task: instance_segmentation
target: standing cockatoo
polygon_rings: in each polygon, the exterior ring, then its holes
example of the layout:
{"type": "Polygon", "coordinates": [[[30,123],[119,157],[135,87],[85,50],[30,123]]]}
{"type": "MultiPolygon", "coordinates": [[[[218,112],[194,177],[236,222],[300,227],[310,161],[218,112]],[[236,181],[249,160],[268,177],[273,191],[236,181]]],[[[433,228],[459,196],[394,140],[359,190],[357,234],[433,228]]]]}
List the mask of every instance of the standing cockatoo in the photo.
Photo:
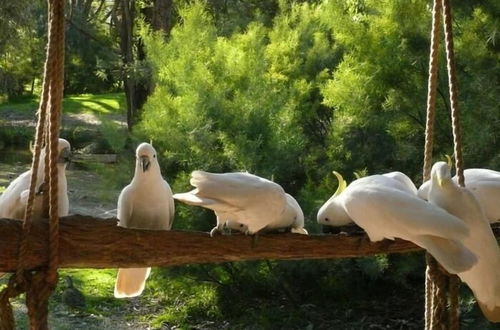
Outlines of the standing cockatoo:
{"type": "MultiPolygon", "coordinates": [[[[425,249],[431,254],[451,273],[461,272],[471,268],[478,261],[473,253],[460,242],[469,235],[469,230],[463,221],[440,208],[422,200],[414,192],[410,192],[406,185],[397,184],[393,178],[382,175],[373,175],[353,181],[345,190],[337,190],[336,195],[323,205],[318,214],[318,220],[319,224],[336,226],[343,225],[353,221],[365,230],[371,241],[379,241],[385,238],[389,239],[400,238],[410,241],[425,249]]],[[[340,187],[346,186],[343,180],[339,175],[340,187]]]]}
{"type": "MultiPolygon", "coordinates": [[[[464,172],[465,185],[476,198],[483,210],[486,217],[490,223],[500,222],[500,172],[488,169],[474,168],[470,169],[465,169],[464,172]]],[[[430,186],[430,180],[420,186],[418,193],[420,197],[427,200],[430,186]]],[[[455,174],[453,178],[454,183],[458,183],[458,178],[455,174]]]]}
{"type": "MultiPolygon", "coordinates": [[[[28,170],[15,179],[11,183],[0,197],[0,218],[24,219],[24,214],[28,198],[31,173],[31,170],[28,170]]],[[[71,153],[71,146],[67,140],[60,138],[58,145],[58,159],[57,163],[58,173],[58,212],[59,216],[66,216],[69,212],[69,201],[67,191],[67,182],[65,172],[66,166],[69,161],[71,153]]],[[[44,176],[46,147],[41,152],[35,188],[36,194],[34,208],[34,218],[40,217],[42,212],[42,196],[40,195],[44,181],[44,176]]]]}
{"type": "Polygon", "coordinates": [[[202,171],[193,171],[190,182],[195,189],[186,193],[175,194],[174,198],[191,205],[201,206],[213,210],[217,217],[217,224],[210,232],[211,237],[217,231],[221,231],[225,223],[243,225],[247,234],[254,234],[265,228],[270,229],[290,228],[293,233],[308,234],[304,227],[304,215],[299,205],[293,197],[285,192],[281,186],[269,180],[244,172],[216,174],[202,171]]]}
{"type": "MultiPolygon", "coordinates": [[[[128,228],[158,230],[170,230],[174,219],[174,202],[171,189],[169,185],[162,177],[155,150],[149,143],[141,143],[136,150],[136,164],[135,173],[131,183],[122,190],[118,200],[117,214],[119,221],[118,226],[128,228]]],[[[116,298],[134,297],[140,295],[144,289],[146,279],[148,278],[151,268],[119,268],[115,286],[114,294],[116,298]]]]}
{"type": "Polygon", "coordinates": [[[449,166],[444,162],[436,162],[432,168],[431,175],[431,182],[429,190],[429,202],[438,206],[464,221],[469,228],[470,234],[462,239],[462,243],[477,256],[478,262],[470,269],[457,274],[472,290],[485,316],[492,322],[500,322],[500,250],[495,237],[479,203],[469,189],[458,186],[451,177],[449,166]]]}

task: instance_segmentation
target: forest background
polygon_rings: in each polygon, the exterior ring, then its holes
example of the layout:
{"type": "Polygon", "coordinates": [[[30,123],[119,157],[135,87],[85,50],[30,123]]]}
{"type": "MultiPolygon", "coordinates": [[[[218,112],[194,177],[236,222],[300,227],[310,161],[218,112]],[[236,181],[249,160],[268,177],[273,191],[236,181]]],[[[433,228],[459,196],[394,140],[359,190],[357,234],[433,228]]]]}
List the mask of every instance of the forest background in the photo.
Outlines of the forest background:
{"type": "MultiPolygon", "coordinates": [[[[104,107],[102,111],[123,113],[127,129],[103,119],[97,147],[82,127],[63,128],[62,135],[83,151],[93,142],[92,151],[116,153],[126,165],[138,140],[152,141],[160,155],[162,171],[175,192],[187,191],[190,171],[197,169],[218,172],[245,170],[276,181],[299,200],[306,217],[306,228],[314,234],[322,231],[316,223],[316,210],[331,196],[337,185],[332,169],[342,173],[349,182],[354,179],[353,171],[372,174],[398,170],[408,174],[417,184],[421,182],[432,2],[425,0],[300,0],[205,0],[69,0],[66,11],[65,101],[71,111],[71,98],[81,94],[104,107]],[[109,106],[109,100],[118,102],[116,107],[109,106]]],[[[84,287],[89,278],[82,270],[72,273],[77,283],[95,297],[79,315],[102,314],[129,306],[127,318],[155,327],[272,328],[422,328],[424,260],[422,254],[355,259],[288,262],[270,261],[182,267],[157,271],[141,302],[115,302],[101,292],[84,287]],[[132,304],[150,306],[134,316],[132,304]]],[[[500,168],[500,110],[498,103],[500,84],[500,2],[493,0],[455,2],[453,23],[466,167],[500,168]]],[[[38,0],[0,1],[0,109],[34,114],[40,86],[46,39],[46,2],[38,0]]],[[[445,58],[441,48],[434,159],[439,160],[452,151],[445,58]]],[[[213,214],[202,209],[178,205],[174,229],[209,230],[215,222],[213,214]]],[[[7,116],[0,118],[0,147],[27,146],[33,128],[12,129],[7,116]]],[[[479,314],[467,289],[462,287],[462,326],[488,326],[479,314]]],[[[120,175],[111,183],[120,188],[130,180],[130,171],[120,175]]],[[[115,273],[93,273],[105,288],[115,273]]],[[[111,173],[101,165],[98,170],[111,173]]]]}

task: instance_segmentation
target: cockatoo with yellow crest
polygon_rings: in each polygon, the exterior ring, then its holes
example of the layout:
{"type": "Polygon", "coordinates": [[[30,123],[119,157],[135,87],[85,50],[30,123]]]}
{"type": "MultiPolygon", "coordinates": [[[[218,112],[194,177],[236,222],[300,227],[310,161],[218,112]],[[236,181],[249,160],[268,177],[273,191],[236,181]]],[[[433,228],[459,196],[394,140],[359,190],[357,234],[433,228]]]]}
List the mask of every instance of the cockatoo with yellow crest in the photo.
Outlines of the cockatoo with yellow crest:
{"type": "MultiPolygon", "coordinates": [[[[500,172],[488,169],[476,168],[472,168],[470,169],[465,169],[464,172],[465,185],[476,198],[483,210],[490,223],[500,222],[500,172]]],[[[418,190],[418,195],[427,201],[430,185],[430,181],[426,181],[418,190]]],[[[458,184],[458,177],[454,175],[453,181],[458,184]]],[[[451,161],[447,164],[450,168],[451,161]]]]}
{"type": "Polygon", "coordinates": [[[500,249],[488,221],[485,216],[480,204],[469,189],[458,186],[451,176],[449,166],[444,162],[436,162],[432,168],[430,185],[428,194],[429,202],[442,208],[465,222],[471,233],[462,239],[461,243],[477,256],[478,262],[469,269],[457,274],[472,290],[485,316],[492,322],[500,322],[500,249]]]}
{"type": "MultiPolygon", "coordinates": [[[[353,222],[353,221],[342,209],[340,205],[343,201],[342,194],[348,185],[340,173],[333,171],[333,173],[336,177],[339,183],[336,191],[332,197],[320,208],[317,219],[318,223],[331,226],[343,226],[353,222]],[[336,213],[328,218],[327,213],[336,213]]],[[[388,173],[380,175],[375,175],[362,177],[355,174],[357,180],[353,181],[353,183],[361,180],[366,183],[376,181],[390,187],[413,194],[417,195],[417,189],[409,177],[402,173],[397,171],[388,173]]]]}
{"type": "MultiPolygon", "coordinates": [[[[174,202],[171,189],[168,183],[162,177],[156,151],[153,146],[147,143],[141,143],[136,150],[136,162],[135,173],[131,183],[124,188],[121,192],[118,201],[117,214],[119,222],[118,226],[128,228],[158,230],[170,230],[174,219],[174,202]]],[[[122,268],[118,270],[114,293],[116,298],[134,297],[139,295],[143,292],[146,281],[150,274],[151,268],[122,268]]]]}
{"type": "Polygon", "coordinates": [[[174,198],[188,204],[200,206],[213,210],[217,217],[217,224],[210,233],[212,237],[216,231],[221,231],[226,223],[230,226],[243,226],[247,234],[254,234],[263,229],[291,228],[292,233],[308,234],[304,227],[304,215],[299,205],[293,197],[285,192],[281,186],[269,180],[247,173],[242,172],[217,174],[200,171],[193,171],[190,182],[195,189],[186,193],[175,194],[174,198]]]}
{"type": "Polygon", "coordinates": [[[318,223],[325,225],[338,226],[347,224],[352,221],[365,230],[371,241],[400,238],[410,241],[430,252],[450,273],[457,273],[471,268],[478,261],[473,253],[459,242],[469,235],[469,230],[463,221],[438,207],[420,199],[404,177],[404,174],[384,175],[373,175],[356,180],[347,187],[340,174],[336,173],[339,180],[339,187],[333,197],[322,206],[318,213],[318,223]]]}

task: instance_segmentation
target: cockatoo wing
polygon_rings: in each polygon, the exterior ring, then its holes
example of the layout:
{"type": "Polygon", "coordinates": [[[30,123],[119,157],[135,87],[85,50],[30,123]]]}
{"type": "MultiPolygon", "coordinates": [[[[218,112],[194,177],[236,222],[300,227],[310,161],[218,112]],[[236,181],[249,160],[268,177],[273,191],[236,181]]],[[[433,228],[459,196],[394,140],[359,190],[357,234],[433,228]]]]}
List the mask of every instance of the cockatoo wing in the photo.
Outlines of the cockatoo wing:
{"type": "Polygon", "coordinates": [[[227,213],[231,213],[240,212],[243,210],[240,208],[232,205],[219,200],[214,199],[197,195],[198,190],[196,189],[192,191],[185,193],[178,193],[173,195],[173,198],[181,201],[187,204],[191,205],[200,206],[211,209],[216,212],[227,213]]]}
{"type": "Polygon", "coordinates": [[[151,272],[151,268],[122,268],[118,270],[116,282],[115,284],[114,295],[117,298],[123,298],[139,296],[143,291],[145,287],[145,283],[151,272]]]}
{"type": "Polygon", "coordinates": [[[490,322],[499,323],[500,323],[500,304],[499,304],[495,307],[491,309],[485,304],[478,300],[478,304],[480,307],[484,315],[490,322]]]}
{"type": "MultiPolygon", "coordinates": [[[[491,181],[496,180],[500,180],[500,172],[488,169],[478,168],[471,168],[469,169],[465,169],[464,172],[465,181],[466,187],[469,182],[470,182],[486,180],[491,181]]],[[[453,179],[457,182],[458,180],[456,176],[453,179]]]]}
{"type": "Polygon", "coordinates": [[[458,242],[468,235],[469,231],[465,223],[458,218],[437,207],[426,202],[413,195],[389,187],[366,185],[366,186],[344,191],[344,204],[345,210],[354,221],[365,230],[372,241],[376,241],[386,238],[392,239],[396,237],[411,241],[429,251],[449,272],[454,273],[468,269],[476,262],[474,255],[458,242]]]}
{"type": "Polygon", "coordinates": [[[395,171],[396,172],[392,172],[383,174],[383,176],[390,178],[396,181],[401,184],[401,186],[397,185],[394,185],[394,188],[401,189],[415,195],[417,194],[417,189],[415,185],[408,176],[401,172],[395,171]]]}
{"type": "Polygon", "coordinates": [[[286,202],[284,189],[279,185],[273,182],[248,173],[239,172],[237,173],[211,173],[200,171],[193,171],[190,183],[198,189],[196,196],[203,196],[229,204],[243,209],[240,204],[247,205],[257,201],[261,203],[263,199],[270,198],[270,203],[277,203],[279,207],[283,207],[286,202]]]}
{"type": "Polygon", "coordinates": [[[419,236],[415,236],[412,240],[415,244],[426,249],[449,273],[454,274],[460,273],[470,269],[479,261],[475,254],[460,242],[429,235],[421,235],[419,236]]]}
{"type": "Polygon", "coordinates": [[[395,233],[407,235],[430,235],[454,240],[458,240],[462,239],[468,235],[469,231],[467,227],[463,221],[440,208],[421,200],[410,194],[393,189],[389,187],[370,185],[344,191],[346,193],[344,204],[346,211],[356,223],[362,227],[373,228],[375,232],[379,232],[382,235],[375,235],[383,238],[403,237],[396,235],[385,235],[384,232],[390,232],[392,228],[395,233]]]}
{"type": "Polygon", "coordinates": [[[230,219],[238,222],[247,226],[249,232],[254,233],[265,227],[277,219],[283,214],[287,202],[283,188],[277,184],[273,182],[248,173],[226,173],[218,174],[199,171],[193,171],[190,183],[197,188],[190,192],[191,196],[176,194],[175,198],[184,200],[188,203],[205,207],[212,209],[217,213],[223,213],[230,219]]]}
{"type": "Polygon", "coordinates": [[[418,192],[419,193],[417,193],[420,198],[424,200],[428,200],[428,197],[431,184],[430,180],[429,180],[425,182],[419,187],[418,192]]]}
{"type": "Polygon", "coordinates": [[[164,189],[166,190],[168,199],[169,201],[169,220],[168,229],[170,230],[173,224],[173,220],[175,216],[175,204],[173,198],[173,194],[171,188],[168,183],[164,180],[163,179],[164,185],[164,189]]]}
{"type": "Polygon", "coordinates": [[[117,217],[119,221],[118,225],[122,227],[127,227],[133,211],[132,194],[132,189],[131,185],[127,185],[121,192],[119,196],[117,210],[117,217]]]}
{"type": "Polygon", "coordinates": [[[470,183],[466,183],[466,187],[473,193],[482,207],[486,217],[490,223],[494,223],[500,221],[500,180],[496,181],[497,180],[488,181],[484,180],[478,181],[474,181],[470,180],[470,183]]]}
{"type": "Polygon", "coordinates": [[[24,216],[18,217],[19,212],[18,211],[22,206],[18,204],[21,202],[20,198],[23,191],[29,188],[29,183],[31,171],[26,171],[9,184],[9,185],[0,197],[0,217],[18,219],[23,219],[24,216]]]}

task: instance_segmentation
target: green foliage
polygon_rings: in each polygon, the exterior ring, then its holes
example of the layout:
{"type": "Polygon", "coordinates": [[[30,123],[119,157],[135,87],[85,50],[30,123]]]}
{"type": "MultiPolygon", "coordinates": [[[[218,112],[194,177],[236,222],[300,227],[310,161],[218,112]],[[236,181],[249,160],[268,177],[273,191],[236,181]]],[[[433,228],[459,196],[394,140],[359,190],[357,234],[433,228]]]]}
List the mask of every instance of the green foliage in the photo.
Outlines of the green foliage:
{"type": "MultiPolygon", "coordinates": [[[[151,32],[143,22],[139,32],[153,70],[154,92],[145,104],[142,120],[134,132],[138,140],[152,141],[160,155],[163,172],[175,192],[190,190],[189,174],[194,168],[220,172],[245,170],[275,180],[298,199],[306,216],[306,228],[314,234],[322,230],[315,220],[317,210],[334,191],[338,183],[331,170],[340,171],[350,183],[355,172],[372,174],[401,169],[418,183],[422,160],[431,11],[427,0],[331,0],[297,1],[219,0],[177,1],[177,22],[169,36],[151,32]]],[[[182,267],[154,272],[140,301],[152,314],[135,316],[133,303],[111,300],[114,271],[78,271],[71,273],[82,290],[92,297],[85,313],[110,316],[124,307],[130,320],[145,322],[155,327],[206,328],[309,328],[362,328],[369,326],[388,328],[422,328],[424,262],[421,254],[354,259],[287,262],[270,261],[182,267]]],[[[498,100],[499,84],[498,4],[493,1],[472,1],[454,4],[455,44],[465,147],[466,166],[500,168],[499,142],[494,133],[500,129],[498,100]]],[[[110,90],[116,86],[118,56],[102,43],[116,48],[116,40],[107,31],[107,20],[76,11],[68,28],[67,89],[69,93],[110,90]]],[[[13,37],[0,39],[0,94],[9,94],[9,103],[0,105],[0,110],[33,111],[36,107],[35,97],[16,97],[40,72],[45,32],[17,14],[13,19],[15,30],[4,24],[5,12],[0,4],[0,32],[13,37]]],[[[99,131],[111,151],[120,151],[127,144],[123,134],[108,116],[123,112],[124,102],[122,94],[67,96],[63,110],[76,114],[87,113],[104,117],[99,131]]],[[[435,155],[451,154],[452,146],[444,55],[441,48],[435,143],[435,155]]],[[[208,231],[216,222],[212,211],[177,204],[174,228],[208,231]]],[[[123,156],[118,167],[95,165],[91,170],[104,174],[106,186],[118,189],[130,180],[132,154],[123,156]]],[[[487,328],[466,290],[462,304],[463,328],[487,328]]],[[[91,141],[96,133],[80,126],[67,134],[91,141]]],[[[121,71],[143,79],[146,61],[121,71]]],[[[37,12],[24,1],[24,6],[8,5],[31,17],[37,12]]],[[[24,133],[1,129],[0,140],[7,140],[24,133]]],[[[117,192],[97,191],[96,197],[110,202],[117,192]]],[[[24,143],[33,131],[26,131],[24,143]]]]}
{"type": "Polygon", "coordinates": [[[9,97],[19,95],[23,92],[27,83],[31,83],[41,71],[41,65],[43,50],[43,41],[39,36],[37,32],[38,15],[39,3],[25,0],[22,0],[13,2],[5,1],[0,4],[0,92],[0,96],[6,95],[9,97]]]}
{"type": "MultiPolygon", "coordinates": [[[[430,25],[430,9],[426,1],[362,1],[320,0],[303,2],[279,0],[274,17],[270,20],[255,13],[237,15],[228,25],[221,17],[221,12],[213,13],[219,2],[188,2],[179,8],[180,23],[174,27],[168,41],[143,27],[141,33],[154,74],[155,89],[145,105],[142,121],[135,133],[146,140],[152,138],[162,155],[162,164],[175,191],[187,191],[190,170],[231,171],[246,170],[275,180],[298,198],[306,216],[309,232],[320,232],[320,227],[315,222],[317,209],[336,189],[337,182],[331,171],[338,170],[351,182],[356,172],[373,174],[393,170],[402,170],[418,182],[423,149],[430,25]]],[[[250,263],[238,265],[192,268],[190,274],[216,282],[218,286],[219,306],[217,313],[238,321],[242,327],[250,326],[252,320],[263,326],[270,326],[280,319],[281,324],[307,327],[309,316],[323,317],[323,311],[294,306],[294,301],[307,301],[316,306],[331,305],[369,310],[377,309],[363,300],[370,296],[386,296],[394,285],[417,301],[421,295],[422,258],[417,255],[367,258],[324,262],[272,263],[250,263]],[[267,304],[283,298],[283,313],[267,304]],[[330,298],[319,298],[316,292],[322,292],[330,298]],[[295,308],[301,311],[292,316],[289,310],[295,308]]],[[[491,134],[498,129],[498,84],[491,84],[498,76],[497,16],[494,5],[474,3],[470,6],[457,5],[455,37],[467,164],[498,167],[497,143],[491,134]]],[[[450,153],[452,146],[449,122],[445,66],[441,53],[435,148],[435,155],[450,153]]],[[[214,225],[212,212],[179,205],[175,228],[206,230],[214,225]]]]}

